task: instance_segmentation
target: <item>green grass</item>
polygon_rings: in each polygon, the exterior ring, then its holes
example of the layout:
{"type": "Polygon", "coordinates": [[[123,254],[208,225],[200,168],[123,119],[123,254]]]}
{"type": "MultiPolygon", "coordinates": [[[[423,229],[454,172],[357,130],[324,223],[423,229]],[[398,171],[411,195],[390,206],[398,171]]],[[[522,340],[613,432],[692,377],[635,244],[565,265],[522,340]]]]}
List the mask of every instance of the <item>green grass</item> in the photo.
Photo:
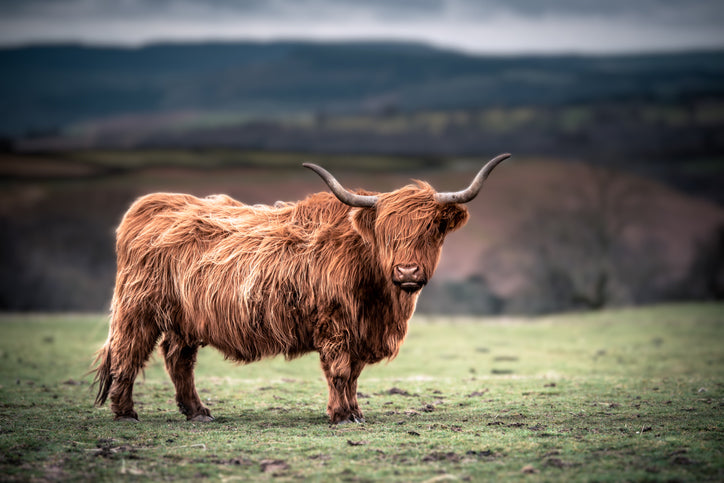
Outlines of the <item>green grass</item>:
{"type": "Polygon", "coordinates": [[[288,363],[278,358],[238,368],[222,359],[212,348],[201,350],[197,373],[198,388],[217,420],[207,424],[187,422],[175,409],[172,387],[158,354],[135,386],[140,424],[113,422],[108,407],[93,408],[87,370],[94,351],[106,339],[107,321],[101,316],[4,316],[0,317],[0,473],[2,480],[191,480],[240,481],[262,479],[334,481],[482,481],[695,481],[724,479],[724,385],[724,305],[675,305],[528,319],[415,319],[398,359],[366,369],[360,380],[361,403],[368,423],[330,427],[325,416],[326,388],[314,354],[288,363]]]}

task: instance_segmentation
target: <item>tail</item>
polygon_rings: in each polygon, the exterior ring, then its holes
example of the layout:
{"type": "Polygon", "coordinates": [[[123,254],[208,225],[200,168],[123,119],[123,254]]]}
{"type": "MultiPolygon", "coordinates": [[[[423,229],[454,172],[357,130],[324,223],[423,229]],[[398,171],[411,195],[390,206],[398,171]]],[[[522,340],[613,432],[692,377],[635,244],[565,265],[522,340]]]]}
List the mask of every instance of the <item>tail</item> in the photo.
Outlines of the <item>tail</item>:
{"type": "Polygon", "coordinates": [[[97,353],[94,365],[98,365],[90,372],[95,372],[93,387],[97,382],[99,385],[98,392],[95,399],[95,404],[99,406],[103,405],[108,397],[113,378],[111,372],[111,340],[110,337],[106,343],[97,353]]]}

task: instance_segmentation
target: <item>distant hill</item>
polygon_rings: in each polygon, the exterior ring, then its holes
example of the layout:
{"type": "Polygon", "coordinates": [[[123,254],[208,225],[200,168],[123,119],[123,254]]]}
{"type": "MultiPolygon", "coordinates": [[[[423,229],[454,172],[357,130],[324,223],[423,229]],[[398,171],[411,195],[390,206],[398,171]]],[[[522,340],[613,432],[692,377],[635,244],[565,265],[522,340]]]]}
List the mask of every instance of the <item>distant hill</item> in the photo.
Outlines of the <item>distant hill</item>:
{"type": "Polygon", "coordinates": [[[495,107],[535,106],[539,107],[632,100],[659,103],[679,103],[699,99],[724,98],[724,51],[586,57],[574,56],[474,56],[406,43],[315,43],[279,42],[271,43],[225,43],[153,45],[137,49],[75,46],[40,46],[0,49],[0,137],[54,134],[75,123],[130,114],[154,114],[187,111],[232,112],[253,117],[309,112],[335,115],[384,112],[406,112],[441,109],[481,109],[495,107]]]}
{"type": "MultiPolygon", "coordinates": [[[[448,236],[436,274],[420,299],[419,312],[454,313],[535,312],[581,308],[578,292],[593,297],[601,269],[609,270],[605,283],[613,305],[708,296],[706,273],[718,275],[724,249],[699,249],[724,222],[724,208],[641,177],[586,165],[517,155],[494,171],[478,197],[468,205],[471,219],[464,228],[448,236]]],[[[115,277],[114,230],[125,210],[137,196],[156,191],[184,192],[202,196],[221,192],[249,204],[298,200],[327,188],[316,175],[300,166],[305,160],[328,167],[346,186],[389,192],[410,182],[410,178],[423,179],[440,191],[464,187],[488,158],[473,158],[445,164],[416,164],[410,158],[241,152],[220,150],[168,151],[151,150],[36,154],[0,154],[0,179],[13,180],[3,184],[0,199],[0,311],[107,310],[115,277]]]]}

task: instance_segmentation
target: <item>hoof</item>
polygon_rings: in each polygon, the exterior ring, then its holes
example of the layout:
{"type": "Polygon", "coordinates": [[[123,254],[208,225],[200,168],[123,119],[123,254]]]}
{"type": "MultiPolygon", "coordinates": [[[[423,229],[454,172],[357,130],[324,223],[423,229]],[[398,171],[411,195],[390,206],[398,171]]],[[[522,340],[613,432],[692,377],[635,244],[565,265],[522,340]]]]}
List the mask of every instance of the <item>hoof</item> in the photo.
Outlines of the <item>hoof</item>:
{"type": "Polygon", "coordinates": [[[331,423],[334,425],[340,425],[356,423],[360,423],[360,424],[365,422],[364,418],[355,416],[350,416],[349,418],[335,422],[331,423]]]}
{"type": "Polygon", "coordinates": [[[189,419],[190,421],[195,422],[210,422],[214,420],[213,416],[203,414],[199,414],[189,419]]]}
{"type": "Polygon", "coordinates": [[[114,418],[115,421],[124,422],[138,423],[139,421],[140,420],[136,417],[130,416],[118,416],[114,418]]]}

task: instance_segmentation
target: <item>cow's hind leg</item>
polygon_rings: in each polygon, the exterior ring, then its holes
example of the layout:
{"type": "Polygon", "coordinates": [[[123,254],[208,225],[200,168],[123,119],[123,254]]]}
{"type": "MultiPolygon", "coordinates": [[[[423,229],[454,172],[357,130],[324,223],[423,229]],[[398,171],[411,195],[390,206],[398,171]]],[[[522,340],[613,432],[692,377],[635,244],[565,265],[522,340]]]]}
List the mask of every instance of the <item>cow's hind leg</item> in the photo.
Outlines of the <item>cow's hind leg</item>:
{"type": "Polygon", "coordinates": [[[144,367],[156,345],[159,335],[158,328],[146,318],[141,317],[133,318],[123,318],[118,314],[114,314],[116,324],[111,343],[111,373],[112,381],[109,392],[111,407],[115,420],[124,421],[138,421],[138,416],[134,408],[132,396],[135,379],[139,371],[144,367]]]}
{"type": "Polygon", "coordinates": [[[165,359],[166,369],[174,384],[176,391],[176,401],[181,412],[186,416],[188,420],[206,422],[213,420],[209,410],[202,403],[195,388],[194,377],[194,368],[199,345],[189,344],[176,334],[167,331],[161,344],[161,348],[165,359]]]}

